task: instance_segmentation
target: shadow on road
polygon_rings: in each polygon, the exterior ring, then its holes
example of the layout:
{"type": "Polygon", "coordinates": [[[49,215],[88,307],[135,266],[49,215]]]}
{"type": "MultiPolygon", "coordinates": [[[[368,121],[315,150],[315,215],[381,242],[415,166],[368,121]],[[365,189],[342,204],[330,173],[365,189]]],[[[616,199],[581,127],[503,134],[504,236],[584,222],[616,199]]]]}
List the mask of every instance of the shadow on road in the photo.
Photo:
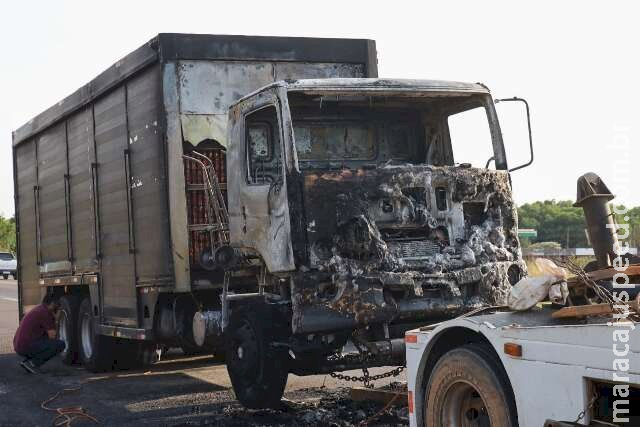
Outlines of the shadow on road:
{"type": "MultiPolygon", "coordinates": [[[[91,374],[79,367],[64,365],[55,359],[43,367],[44,375],[27,374],[18,365],[20,358],[14,354],[2,354],[0,358],[0,426],[50,426],[55,414],[41,408],[41,403],[64,389],[80,387],[80,389],[63,395],[48,406],[55,407],[82,407],[104,425],[130,426],[139,425],[182,426],[191,425],[256,426],[326,426],[354,426],[379,411],[382,405],[375,403],[351,402],[347,389],[315,387],[287,391],[281,410],[246,410],[235,400],[224,366],[205,356],[189,358],[174,356],[145,370],[112,372],[103,374],[91,374]]],[[[391,409],[368,425],[406,425],[406,409],[391,409]]],[[[73,426],[92,425],[90,421],[77,420],[73,426]]]]}
{"type": "Polygon", "coordinates": [[[54,413],[41,409],[40,403],[63,389],[81,386],[80,390],[66,394],[50,405],[54,407],[81,406],[105,425],[130,425],[143,423],[173,425],[174,421],[185,417],[192,420],[198,418],[201,412],[222,408],[233,402],[233,395],[227,387],[199,379],[180,369],[204,366],[205,360],[184,361],[155,365],[150,371],[128,371],[101,375],[91,374],[78,367],[65,366],[55,359],[43,367],[44,375],[27,374],[18,365],[20,358],[14,354],[3,354],[0,358],[0,426],[31,425],[50,425],[54,413]]]}

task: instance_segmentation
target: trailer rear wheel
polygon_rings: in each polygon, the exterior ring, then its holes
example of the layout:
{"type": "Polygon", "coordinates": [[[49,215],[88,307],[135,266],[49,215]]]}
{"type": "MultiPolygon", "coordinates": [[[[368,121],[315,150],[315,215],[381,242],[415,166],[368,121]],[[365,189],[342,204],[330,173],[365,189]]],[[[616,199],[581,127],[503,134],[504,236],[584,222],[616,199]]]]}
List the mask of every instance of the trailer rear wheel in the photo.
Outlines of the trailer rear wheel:
{"type": "Polygon", "coordinates": [[[273,346],[274,342],[281,337],[282,329],[278,316],[267,307],[260,306],[234,308],[231,317],[229,325],[226,331],[226,355],[227,369],[237,398],[243,406],[254,409],[277,408],[283,395],[288,375],[288,353],[282,348],[273,346]]]}
{"type": "Polygon", "coordinates": [[[504,376],[499,360],[484,345],[470,344],[450,351],[441,357],[432,371],[426,388],[424,418],[427,426],[442,427],[506,427],[517,426],[517,417],[512,394],[504,376]]]}
{"type": "Polygon", "coordinates": [[[69,365],[78,361],[78,326],[77,328],[78,318],[79,300],[77,296],[71,295],[67,295],[60,298],[59,302],[60,306],[58,326],[58,333],[59,339],[65,343],[65,348],[61,354],[63,363],[69,365]]]}
{"type": "Polygon", "coordinates": [[[112,352],[113,346],[113,340],[109,337],[95,333],[97,321],[93,314],[92,306],[90,298],[85,298],[80,305],[79,309],[78,318],[79,352],[80,358],[84,367],[91,372],[102,372],[112,369],[113,365],[113,356],[112,352]]]}

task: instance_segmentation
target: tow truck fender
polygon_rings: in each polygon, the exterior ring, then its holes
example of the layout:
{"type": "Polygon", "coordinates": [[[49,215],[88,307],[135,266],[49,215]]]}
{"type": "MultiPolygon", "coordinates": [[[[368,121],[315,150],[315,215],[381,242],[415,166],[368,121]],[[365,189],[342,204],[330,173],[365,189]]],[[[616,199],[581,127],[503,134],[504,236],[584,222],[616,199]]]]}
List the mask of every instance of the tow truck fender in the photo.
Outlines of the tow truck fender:
{"type": "MultiPolygon", "coordinates": [[[[485,342],[491,350],[495,352],[494,344],[490,338],[484,332],[489,326],[468,321],[464,319],[455,319],[443,323],[427,333],[413,334],[409,331],[405,337],[405,341],[407,349],[407,378],[411,401],[409,407],[416,410],[415,415],[416,425],[412,421],[411,426],[420,426],[424,425],[422,404],[425,400],[425,388],[428,381],[428,373],[443,354],[452,349],[470,342],[485,342]],[[408,338],[409,335],[413,335],[417,338],[408,338]]],[[[496,353],[504,368],[504,362],[502,355],[496,353]]]]}
{"type": "MultiPolygon", "coordinates": [[[[486,342],[498,357],[505,372],[514,396],[519,426],[543,426],[546,420],[572,421],[589,406],[592,381],[611,383],[616,372],[611,365],[617,357],[612,351],[614,328],[605,322],[601,324],[563,324],[554,322],[550,315],[551,310],[538,310],[534,312],[510,313],[499,313],[449,320],[432,329],[425,328],[408,331],[405,336],[406,348],[407,376],[410,404],[410,426],[424,426],[423,415],[425,398],[424,394],[429,372],[439,357],[450,349],[474,341],[486,342]],[[505,353],[505,344],[520,346],[521,356],[511,356],[505,353]]],[[[627,327],[630,336],[628,350],[629,370],[617,374],[623,374],[628,378],[625,382],[636,388],[640,386],[640,340],[634,339],[640,337],[640,328],[627,327]]],[[[581,422],[590,422],[588,410],[581,422]]]]}

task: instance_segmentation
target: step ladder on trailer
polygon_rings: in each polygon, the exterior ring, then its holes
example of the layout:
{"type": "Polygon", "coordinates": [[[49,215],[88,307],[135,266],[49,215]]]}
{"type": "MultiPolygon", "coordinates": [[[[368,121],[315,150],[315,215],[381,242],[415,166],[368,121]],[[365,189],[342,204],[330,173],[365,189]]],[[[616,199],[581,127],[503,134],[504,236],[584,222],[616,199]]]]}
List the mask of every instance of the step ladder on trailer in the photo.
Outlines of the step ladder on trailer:
{"type": "Polygon", "coordinates": [[[207,156],[193,150],[191,153],[183,155],[184,159],[197,165],[202,174],[202,184],[187,183],[187,189],[203,190],[205,195],[206,222],[198,224],[189,224],[189,231],[203,232],[208,234],[211,247],[204,250],[200,257],[199,261],[201,266],[206,269],[213,268],[212,256],[217,248],[229,244],[229,218],[227,208],[215,168],[213,161],[207,156]]]}

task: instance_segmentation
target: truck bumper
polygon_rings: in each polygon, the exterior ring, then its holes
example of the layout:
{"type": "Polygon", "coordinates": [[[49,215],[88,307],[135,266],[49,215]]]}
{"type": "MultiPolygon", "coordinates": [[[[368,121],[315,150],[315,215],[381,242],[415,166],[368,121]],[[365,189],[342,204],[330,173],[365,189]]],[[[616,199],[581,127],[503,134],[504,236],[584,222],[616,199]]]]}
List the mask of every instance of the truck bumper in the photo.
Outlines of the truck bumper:
{"type": "Polygon", "coordinates": [[[400,272],[375,272],[356,275],[331,275],[320,272],[299,273],[295,278],[292,295],[293,307],[293,333],[313,333],[353,328],[382,323],[408,323],[420,321],[428,322],[450,318],[485,305],[505,305],[511,284],[509,280],[509,268],[514,265],[521,269],[520,262],[498,262],[439,274],[427,274],[416,271],[400,272]]]}

